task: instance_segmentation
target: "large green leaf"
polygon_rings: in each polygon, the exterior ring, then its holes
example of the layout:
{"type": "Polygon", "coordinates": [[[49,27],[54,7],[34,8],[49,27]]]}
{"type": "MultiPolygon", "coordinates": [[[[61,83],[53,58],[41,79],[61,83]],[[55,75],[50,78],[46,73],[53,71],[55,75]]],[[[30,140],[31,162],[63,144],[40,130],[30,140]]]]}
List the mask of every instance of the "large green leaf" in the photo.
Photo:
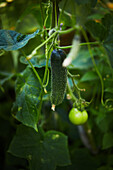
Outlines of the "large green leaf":
{"type": "Polygon", "coordinates": [[[93,71],[89,71],[85,73],[82,77],[80,81],[80,82],[89,81],[98,80],[99,79],[97,74],[93,71]]]}
{"type": "MultiPolygon", "coordinates": [[[[78,69],[83,70],[81,69],[86,69],[86,70],[92,67],[93,67],[93,65],[90,54],[87,48],[81,47],[79,51],[77,56],[76,56],[75,60],[73,60],[71,65],[69,65],[70,70],[71,69],[76,69],[74,68],[78,69]]],[[[102,54],[102,53],[99,48],[95,47],[92,49],[92,52],[93,56],[97,56],[102,54]]],[[[97,63],[96,59],[95,60],[97,63]]]]}
{"type": "MultiPolygon", "coordinates": [[[[16,102],[14,103],[12,111],[13,111],[13,114],[15,114],[16,119],[23,123],[24,124],[28,126],[33,127],[36,131],[37,129],[37,107],[39,100],[38,98],[41,90],[41,86],[37,78],[31,68],[27,67],[22,74],[22,75],[17,78],[16,87],[16,102]]],[[[39,69],[38,73],[42,78],[44,69],[39,69]]]]}
{"type": "Polygon", "coordinates": [[[23,47],[27,44],[29,40],[35,37],[39,32],[39,30],[37,30],[33,33],[28,35],[24,35],[15,31],[9,30],[0,30],[0,49],[3,49],[7,51],[10,51],[19,49],[23,47]]]}
{"type": "Polygon", "coordinates": [[[106,36],[106,31],[105,27],[101,24],[99,23],[95,23],[97,22],[91,20],[87,22],[86,21],[85,27],[86,25],[87,30],[91,33],[93,37],[97,39],[102,41],[106,36]]]}
{"type": "Polygon", "coordinates": [[[110,29],[110,28],[113,24],[113,14],[111,13],[107,13],[109,14],[105,14],[105,15],[102,19],[102,23],[107,30],[108,32],[110,29]]]}
{"type": "Polygon", "coordinates": [[[27,159],[29,162],[30,170],[54,170],[56,166],[64,166],[70,164],[69,151],[68,153],[67,142],[67,137],[63,134],[59,132],[55,131],[49,131],[45,133],[44,133],[41,128],[38,133],[34,130],[31,128],[21,125],[20,125],[17,130],[17,132],[11,143],[9,148],[9,152],[15,156],[27,159]]]}
{"type": "MultiPolygon", "coordinates": [[[[74,16],[75,14],[76,20],[76,24],[80,25],[84,25],[84,24],[91,12],[91,8],[95,5],[96,5],[96,0],[91,0],[93,1],[87,0],[84,1],[80,0],[81,1],[77,0],[68,0],[66,3],[65,7],[65,11],[69,13],[70,13],[70,15],[74,16]]],[[[59,3],[59,7],[62,9],[63,9],[65,2],[66,1],[62,1],[59,3]]]]}
{"type": "MultiPolygon", "coordinates": [[[[75,144],[74,146],[71,153],[72,155],[71,154],[72,158],[72,165],[71,165],[67,167],[63,168],[63,170],[97,170],[97,168],[99,165],[100,160],[97,154],[96,157],[93,157],[89,151],[85,148],[76,148],[75,144]]],[[[61,168],[57,168],[57,170],[62,170],[62,168],[60,169],[61,168]]]]}
{"type": "Polygon", "coordinates": [[[103,139],[103,149],[107,149],[111,147],[113,147],[113,133],[111,132],[107,132],[109,133],[105,133],[103,139]]]}

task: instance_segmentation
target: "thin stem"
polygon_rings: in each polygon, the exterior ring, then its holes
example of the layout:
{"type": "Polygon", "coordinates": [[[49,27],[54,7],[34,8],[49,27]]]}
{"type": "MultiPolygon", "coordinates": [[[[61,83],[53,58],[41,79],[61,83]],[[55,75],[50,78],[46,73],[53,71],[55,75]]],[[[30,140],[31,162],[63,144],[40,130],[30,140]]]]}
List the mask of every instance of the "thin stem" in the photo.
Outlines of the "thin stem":
{"type": "Polygon", "coordinates": [[[75,75],[72,75],[68,70],[67,72],[69,77],[73,78],[77,77],[81,77],[80,76],[79,74],[75,75]]]}
{"type": "Polygon", "coordinates": [[[55,32],[47,39],[41,44],[33,50],[31,54],[27,57],[27,60],[31,59],[36,53],[37,49],[38,50],[43,46],[49,41],[51,40],[49,39],[52,39],[58,32],[57,31],[55,32]]]}
{"type": "Polygon", "coordinates": [[[78,94],[80,106],[80,110],[81,108],[81,104],[82,100],[80,92],[83,91],[85,91],[85,89],[82,89],[78,88],[78,87],[75,83],[74,78],[78,76],[81,76],[79,75],[72,75],[68,70],[68,74],[71,78],[73,85],[76,90],[78,94]]]}
{"type": "Polygon", "coordinates": [[[58,30],[60,28],[60,24],[63,13],[67,2],[67,0],[65,0],[64,4],[59,16],[58,25],[58,30]]]}
{"type": "Polygon", "coordinates": [[[42,6],[42,0],[40,0],[39,4],[40,2],[40,8],[42,20],[43,24],[44,24],[44,16],[42,6]]]}
{"type": "MultiPolygon", "coordinates": [[[[91,44],[86,44],[88,45],[88,49],[91,56],[92,61],[96,71],[100,79],[102,88],[101,101],[102,104],[105,105],[103,100],[104,92],[104,86],[103,82],[102,77],[98,69],[94,59],[90,45],[91,44]]],[[[85,39],[87,43],[89,42],[88,37],[84,29],[81,29],[85,39]]]]}
{"type": "MultiPolygon", "coordinates": [[[[90,44],[91,45],[98,45],[100,43],[98,42],[87,42],[85,43],[81,43],[78,45],[82,46],[90,44]]],[[[58,46],[55,48],[61,49],[65,49],[72,48],[72,45],[68,46],[58,46]]]]}
{"type": "Polygon", "coordinates": [[[72,82],[75,89],[76,87],[79,99],[80,100],[81,99],[80,92],[81,91],[75,83],[74,80],[74,78],[70,78],[72,79],[72,82]]]}
{"type": "Polygon", "coordinates": [[[44,85],[46,80],[47,74],[48,73],[49,75],[48,71],[48,67],[49,59],[50,52],[53,45],[53,42],[50,46],[48,51],[47,52],[47,53],[46,66],[43,80],[43,85],[44,85]]]}
{"type": "Polygon", "coordinates": [[[67,88],[70,95],[73,100],[76,101],[78,100],[74,95],[68,81],[67,82],[67,88]]]}
{"type": "Polygon", "coordinates": [[[100,43],[96,41],[97,42],[87,42],[78,44],[81,46],[88,45],[98,45],[100,43]]]}
{"type": "Polygon", "coordinates": [[[55,14],[55,27],[57,27],[57,7],[56,0],[55,0],[55,4],[54,2],[55,8],[54,6],[55,12],[54,10],[55,14]]]}
{"type": "MultiPolygon", "coordinates": [[[[42,86],[42,82],[40,77],[36,70],[30,61],[29,59],[28,61],[34,73],[38,79],[41,86],[42,86]]],[[[22,53],[27,60],[27,57],[23,50],[21,50],[22,53]]]]}
{"type": "Polygon", "coordinates": [[[48,4],[46,12],[46,17],[44,23],[45,28],[46,27],[46,23],[48,18],[49,13],[48,15],[50,6],[50,0],[48,0],[48,4]]]}
{"type": "Polygon", "coordinates": [[[44,89],[48,84],[49,82],[49,68],[48,70],[47,81],[45,85],[43,84],[44,89]]]}
{"type": "Polygon", "coordinates": [[[46,65],[43,79],[43,84],[41,90],[40,97],[39,95],[39,100],[40,100],[38,109],[37,122],[39,121],[40,117],[41,110],[42,106],[42,100],[44,93],[44,85],[46,80],[47,74],[48,73],[49,75],[48,70],[49,55],[53,44],[51,44],[48,51],[47,52],[46,65]]]}
{"type": "Polygon", "coordinates": [[[66,30],[61,31],[59,30],[58,32],[60,35],[69,33],[77,29],[78,30],[81,28],[79,26],[75,26],[72,28],[70,28],[66,30]]]}
{"type": "Polygon", "coordinates": [[[73,31],[77,29],[79,29],[79,27],[77,26],[74,27],[63,31],[57,31],[55,32],[47,39],[41,44],[33,50],[31,54],[27,57],[27,60],[31,59],[36,53],[37,49],[38,50],[48,42],[56,35],[59,33],[60,35],[65,34],[66,34],[73,31]]]}
{"type": "Polygon", "coordinates": [[[102,46],[100,46],[100,47],[102,51],[105,55],[107,60],[108,65],[109,65],[111,71],[112,77],[113,79],[113,69],[108,55],[104,47],[102,46]]]}

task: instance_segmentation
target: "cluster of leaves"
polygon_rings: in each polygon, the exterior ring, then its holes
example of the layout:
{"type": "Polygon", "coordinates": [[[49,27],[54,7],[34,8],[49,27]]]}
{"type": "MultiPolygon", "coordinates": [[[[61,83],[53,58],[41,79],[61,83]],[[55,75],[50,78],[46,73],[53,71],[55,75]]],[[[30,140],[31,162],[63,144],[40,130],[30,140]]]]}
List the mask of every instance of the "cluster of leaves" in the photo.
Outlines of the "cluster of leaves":
{"type": "MultiPolygon", "coordinates": [[[[20,1],[8,2],[6,6],[1,8],[0,12],[1,16],[2,29],[0,31],[0,116],[0,156],[1,168],[6,170],[11,169],[32,169],[30,170],[45,169],[51,170],[58,169],[77,169],[82,170],[84,169],[113,170],[113,135],[112,133],[113,127],[112,123],[113,119],[112,111],[113,111],[113,49],[113,14],[111,9],[109,9],[107,5],[108,1],[84,0],[74,0],[68,1],[64,0],[48,1],[28,1],[18,0],[20,1]],[[74,80],[77,86],[73,94],[90,102],[87,109],[89,116],[88,122],[83,126],[76,126],[69,123],[68,114],[72,106],[72,100],[66,99],[57,107],[55,113],[51,109],[50,96],[51,86],[51,82],[50,78],[46,88],[47,94],[43,92],[43,88],[41,84],[44,80],[46,69],[50,70],[50,65],[45,52],[43,46],[46,31],[43,29],[43,25],[50,30],[51,29],[52,15],[52,4],[54,4],[56,8],[60,8],[60,23],[63,23],[62,29],[66,30],[68,26],[71,28],[76,24],[83,28],[79,31],[81,35],[81,47],[75,59],[68,67],[68,71],[74,75],[78,74],[81,75],[74,80]],[[41,47],[29,61],[25,59],[31,54],[34,49],[40,46],[42,43],[41,47]],[[86,89],[82,93],[80,89],[86,89]],[[78,91],[80,91],[80,96],[78,96],[78,91]]],[[[74,88],[70,78],[68,78],[70,87],[74,88]]],[[[69,41],[70,35],[65,35],[67,40],[69,41]]],[[[49,70],[47,74],[52,74],[49,70]]],[[[51,39],[47,42],[51,43],[51,39]]],[[[66,38],[62,36],[61,38],[66,38]]]]}

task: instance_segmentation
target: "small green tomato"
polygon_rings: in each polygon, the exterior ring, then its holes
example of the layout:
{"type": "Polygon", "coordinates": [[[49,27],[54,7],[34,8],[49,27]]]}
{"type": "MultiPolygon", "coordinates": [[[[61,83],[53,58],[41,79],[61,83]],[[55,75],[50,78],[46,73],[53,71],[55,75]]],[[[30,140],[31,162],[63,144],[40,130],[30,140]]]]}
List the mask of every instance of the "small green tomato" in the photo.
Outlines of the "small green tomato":
{"type": "Polygon", "coordinates": [[[86,110],[82,111],[83,112],[80,111],[76,108],[72,108],[70,112],[69,113],[69,119],[71,122],[72,123],[76,125],[80,125],[85,123],[86,122],[88,118],[88,114],[87,114],[86,110]]]}

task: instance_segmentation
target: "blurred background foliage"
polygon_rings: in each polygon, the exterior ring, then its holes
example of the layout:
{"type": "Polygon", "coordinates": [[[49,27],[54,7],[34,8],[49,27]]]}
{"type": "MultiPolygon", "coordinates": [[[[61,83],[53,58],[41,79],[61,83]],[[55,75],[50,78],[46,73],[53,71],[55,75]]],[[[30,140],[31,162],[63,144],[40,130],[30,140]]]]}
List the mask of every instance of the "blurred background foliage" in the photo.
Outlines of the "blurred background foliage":
{"type": "MultiPolygon", "coordinates": [[[[92,101],[90,105],[86,108],[89,116],[88,122],[83,126],[76,126],[71,124],[68,119],[68,114],[72,106],[71,100],[65,98],[62,104],[57,107],[55,112],[51,111],[51,104],[48,96],[45,97],[43,101],[42,114],[42,122],[44,131],[56,130],[61,132],[68,136],[69,151],[72,163],[71,165],[63,167],[56,167],[57,170],[63,169],[70,170],[113,170],[113,96],[113,24],[113,5],[112,1],[104,0],[86,0],[82,1],[74,0],[68,1],[61,19],[62,24],[63,22],[62,30],[73,26],[72,19],[74,17],[76,21],[75,23],[83,26],[87,33],[90,42],[98,41],[101,45],[91,45],[91,49],[97,68],[101,75],[104,86],[104,102],[106,101],[106,107],[102,105],[101,99],[102,91],[102,85],[91,58],[91,54],[89,51],[87,46],[83,46],[82,45],[76,58],[68,68],[72,74],[78,74],[81,76],[76,78],[76,83],[79,88],[85,89],[85,91],[81,92],[81,96],[87,101],[92,101]]],[[[27,159],[16,157],[7,152],[12,139],[15,135],[17,127],[20,123],[12,115],[11,109],[16,98],[15,93],[15,82],[18,75],[25,69],[27,64],[21,53],[18,51],[10,51],[5,52],[1,49],[0,54],[0,170],[16,170],[29,169],[27,159]]],[[[32,33],[38,29],[42,31],[43,29],[43,22],[46,15],[47,1],[45,0],[0,0],[0,29],[14,30],[20,33],[27,34],[32,33]],[[43,16],[41,12],[40,3],[42,3],[43,16]]],[[[41,48],[35,57],[30,60],[36,68],[41,70],[45,65],[45,61],[44,48],[41,48]]],[[[34,38],[30,40],[27,45],[23,49],[28,56],[36,46],[37,47],[42,41],[41,33],[34,38]]],[[[61,45],[71,45],[74,33],[73,35],[65,35],[61,36],[61,45]]],[[[61,11],[65,1],[61,0],[57,2],[61,11]]],[[[48,28],[51,22],[51,9],[50,12],[46,27],[48,28]]],[[[86,41],[81,33],[81,43],[86,41]]],[[[50,85],[49,83],[48,94],[50,91],[50,85]]],[[[70,84],[72,85],[70,78],[69,80],[70,84]]],[[[77,95],[76,91],[74,95],[77,95]]]]}

